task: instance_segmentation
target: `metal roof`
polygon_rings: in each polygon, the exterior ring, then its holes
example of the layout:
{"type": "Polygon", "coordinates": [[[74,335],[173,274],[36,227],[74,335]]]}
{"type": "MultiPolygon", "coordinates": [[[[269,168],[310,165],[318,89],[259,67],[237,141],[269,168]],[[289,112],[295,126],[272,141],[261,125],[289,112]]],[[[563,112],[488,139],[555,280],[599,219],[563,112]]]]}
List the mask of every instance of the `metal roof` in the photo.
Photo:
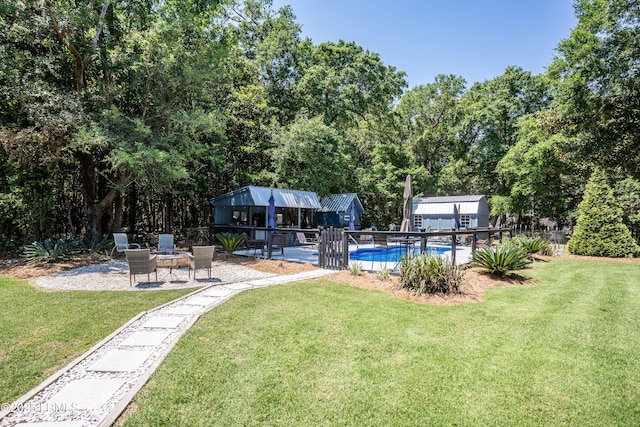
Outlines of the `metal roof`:
{"type": "Polygon", "coordinates": [[[348,213],[352,202],[354,202],[354,209],[357,214],[364,214],[364,209],[356,193],[345,193],[343,194],[334,194],[324,197],[320,203],[322,212],[344,212],[348,213]]]}
{"type": "Polygon", "coordinates": [[[271,194],[273,194],[276,207],[321,209],[317,194],[313,192],[285,189],[251,186],[247,186],[234,191],[214,198],[210,200],[211,205],[216,206],[268,206],[271,194]]]}
{"type": "Polygon", "coordinates": [[[444,196],[430,197],[418,198],[414,199],[414,204],[417,200],[421,203],[449,203],[472,202],[477,202],[486,197],[483,195],[464,195],[462,196],[444,196]]]}
{"type": "Polygon", "coordinates": [[[483,205],[487,205],[483,195],[470,195],[468,196],[454,196],[434,197],[418,198],[413,200],[413,213],[419,215],[440,215],[453,216],[453,205],[456,204],[459,208],[460,215],[469,215],[488,214],[487,209],[483,205]]]}

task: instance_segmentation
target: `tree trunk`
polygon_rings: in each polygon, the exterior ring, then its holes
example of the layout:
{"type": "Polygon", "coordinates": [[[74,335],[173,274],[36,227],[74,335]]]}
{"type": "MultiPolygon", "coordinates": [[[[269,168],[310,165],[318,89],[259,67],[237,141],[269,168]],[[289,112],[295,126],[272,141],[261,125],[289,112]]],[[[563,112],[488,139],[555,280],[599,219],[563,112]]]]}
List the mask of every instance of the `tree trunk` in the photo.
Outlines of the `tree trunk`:
{"type": "Polygon", "coordinates": [[[129,189],[128,196],[128,225],[130,233],[135,233],[137,230],[136,226],[137,214],[137,189],[135,183],[132,183],[129,189]]]}
{"type": "Polygon", "coordinates": [[[118,194],[114,201],[115,207],[115,211],[113,221],[113,230],[111,231],[119,232],[122,230],[123,216],[124,207],[123,206],[123,202],[121,194],[118,194]]]}
{"type": "Polygon", "coordinates": [[[164,224],[163,228],[165,233],[171,233],[171,223],[173,204],[173,200],[171,196],[169,195],[164,196],[165,202],[165,207],[164,224]]]}
{"type": "Polygon", "coordinates": [[[82,191],[84,202],[84,222],[85,234],[84,239],[85,243],[89,245],[94,235],[98,240],[103,235],[103,218],[106,210],[111,207],[115,199],[120,193],[117,189],[113,188],[108,191],[105,197],[97,202],[97,180],[93,156],[86,153],[77,152],[74,155],[80,163],[80,176],[82,191]]]}

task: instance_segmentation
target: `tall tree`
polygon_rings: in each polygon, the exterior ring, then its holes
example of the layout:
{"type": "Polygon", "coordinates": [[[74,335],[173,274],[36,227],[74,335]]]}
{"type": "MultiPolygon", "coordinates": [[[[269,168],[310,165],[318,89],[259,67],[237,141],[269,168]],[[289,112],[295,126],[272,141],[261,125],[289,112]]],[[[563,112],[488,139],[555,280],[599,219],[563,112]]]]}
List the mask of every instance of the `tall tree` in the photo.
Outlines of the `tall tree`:
{"type": "Polygon", "coordinates": [[[465,88],[466,81],[462,78],[452,75],[438,75],[433,83],[412,88],[403,95],[396,110],[408,127],[408,144],[415,160],[421,168],[427,171],[431,179],[426,188],[421,189],[430,194],[436,193],[439,177],[443,170],[449,163],[466,157],[469,147],[464,145],[464,141],[459,138],[460,127],[462,122],[463,113],[460,107],[460,100],[465,88]]]}
{"type": "Polygon", "coordinates": [[[640,5],[637,0],[580,0],[575,2],[578,24],[569,37],[561,42],[556,50],[560,53],[550,68],[550,73],[558,83],[558,104],[568,130],[580,137],[574,149],[579,150],[587,161],[592,161],[609,168],[621,166],[634,178],[640,178],[640,61],[640,5]]]}
{"type": "Polygon", "coordinates": [[[536,117],[529,115],[522,117],[519,121],[518,141],[498,163],[496,170],[511,191],[501,203],[508,203],[507,213],[521,217],[524,213],[533,211],[538,218],[551,218],[562,226],[577,204],[582,189],[581,185],[582,179],[579,169],[564,154],[564,150],[571,142],[570,138],[560,133],[554,134],[547,133],[544,126],[545,114],[540,114],[536,117]]]}

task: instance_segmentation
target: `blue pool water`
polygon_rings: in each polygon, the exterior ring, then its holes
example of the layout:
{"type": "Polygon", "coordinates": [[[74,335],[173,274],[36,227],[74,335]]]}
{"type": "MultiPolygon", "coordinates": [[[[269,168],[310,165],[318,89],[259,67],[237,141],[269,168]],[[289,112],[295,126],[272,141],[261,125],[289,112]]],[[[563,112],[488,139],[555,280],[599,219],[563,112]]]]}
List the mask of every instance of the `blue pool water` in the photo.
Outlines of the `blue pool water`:
{"type": "MultiPolygon", "coordinates": [[[[350,260],[362,261],[391,262],[399,262],[400,258],[406,254],[407,248],[403,246],[394,246],[396,247],[382,248],[362,248],[350,253],[349,256],[350,260]]],[[[431,246],[426,246],[426,252],[435,255],[439,255],[451,251],[451,247],[431,246]]],[[[409,251],[416,255],[420,253],[419,248],[409,248],[409,251]]]]}

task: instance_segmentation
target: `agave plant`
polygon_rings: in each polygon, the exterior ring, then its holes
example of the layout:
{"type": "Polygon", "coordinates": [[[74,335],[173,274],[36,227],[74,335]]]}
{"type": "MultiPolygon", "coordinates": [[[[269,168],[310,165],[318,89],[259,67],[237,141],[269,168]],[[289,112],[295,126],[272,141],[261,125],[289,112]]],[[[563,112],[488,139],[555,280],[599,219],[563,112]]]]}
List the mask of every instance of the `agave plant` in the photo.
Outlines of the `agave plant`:
{"type": "Polygon", "coordinates": [[[520,248],[515,246],[496,246],[483,248],[475,252],[472,257],[472,265],[478,267],[487,269],[490,273],[503,275],[510,271],[521,269],[531,262],[528,258],[529,254],[520,248]]]}
{"type": "Polygon", "coordinates": [[[223,247],[228,254],[231,254],[243,245],[244,241],[244,236],[240,234],[230,233],[219,233],[215,236],[221,243],[223,247]]]}
{"type": "Polygon", "coordinates": [[[75,236],[68,238],[64,234],[56,241],[50,238],[45,239],[43,243],[35,242],[24,247],[24,253],[28,263],[42,261],[55,262],[67,259],[86,251],[86,248],[83,242],[79,237],[75,236]]]}

